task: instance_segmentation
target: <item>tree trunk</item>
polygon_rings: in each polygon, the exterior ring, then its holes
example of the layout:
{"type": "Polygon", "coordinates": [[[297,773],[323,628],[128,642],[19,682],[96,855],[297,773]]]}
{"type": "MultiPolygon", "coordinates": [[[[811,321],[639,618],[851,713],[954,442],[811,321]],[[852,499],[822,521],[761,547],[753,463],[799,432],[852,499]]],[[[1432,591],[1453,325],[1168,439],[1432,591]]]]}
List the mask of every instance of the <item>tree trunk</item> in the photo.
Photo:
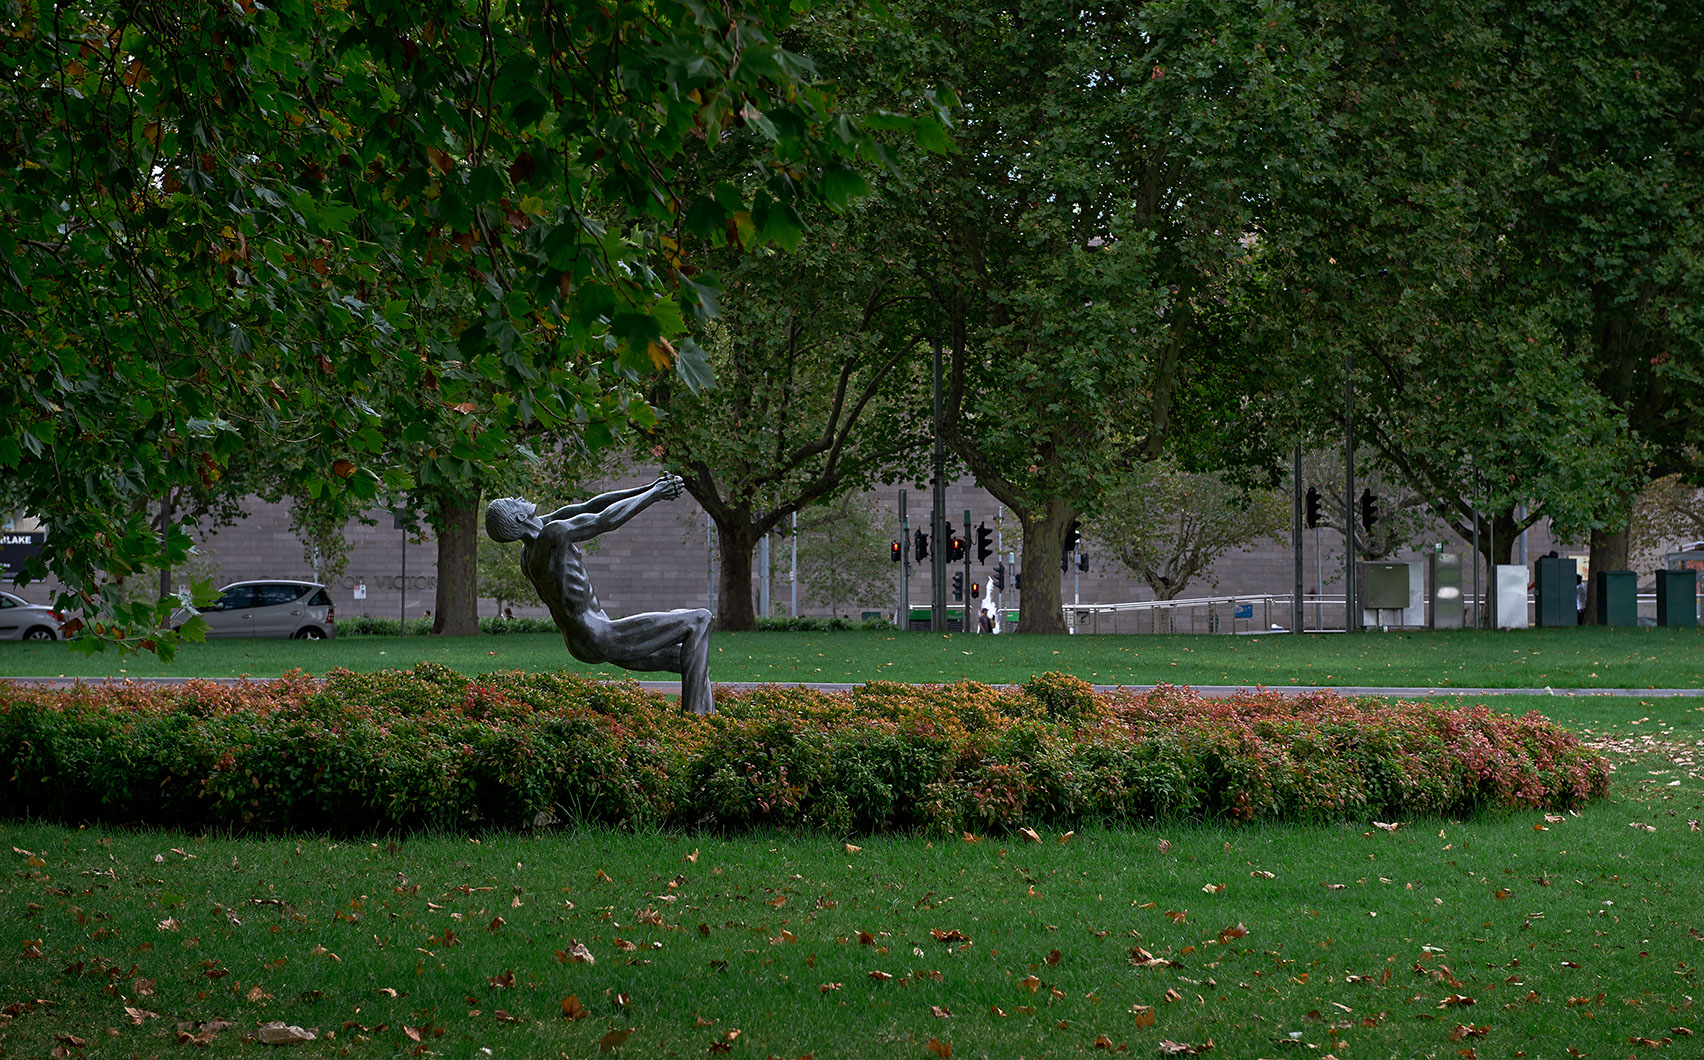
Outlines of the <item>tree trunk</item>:
{"type": "Polygon", "coordinates": [[[1017,632],[1033,634],[1063,634],[1067,631],[1063,616],[1059,561],[1069,523],[1078,514],[1062,500],[1054,499],[1041,511],[1022,513],[1023,577],[1020,599],[1020,618],[1017,632]]]}
{"type": "Polygon", "coordinates": [[[756,610],[753,598],[753,554],[756,537],[749,526],[736,526],[716,520],[717,543],[720,554],[716,630],[731,632],[748,632],[756,630],[756,610]]]}
{"type": "MultiPolygon", "coordinates": [[[[1592,530],[1590,538],[1588,568],[1592,575],[1599,571],[1614,571],[1628,569],[1629,529],[1626,524],[1614,529],[1592,530]]],[[[1582,621],[1583,625],[1595,625],[1598,597],[1597,578],[1588,575],[1585,611],[1582,621]]]]}
{"type": "Polygon", "coordinates": [[[470,499],[444,499],[438,512],[437,543],[438,554],[435,602],[432,631],[433,636],[459,636],[479,633],[477,601],[477,551],[480,514],[477,495],[470,499]]]}

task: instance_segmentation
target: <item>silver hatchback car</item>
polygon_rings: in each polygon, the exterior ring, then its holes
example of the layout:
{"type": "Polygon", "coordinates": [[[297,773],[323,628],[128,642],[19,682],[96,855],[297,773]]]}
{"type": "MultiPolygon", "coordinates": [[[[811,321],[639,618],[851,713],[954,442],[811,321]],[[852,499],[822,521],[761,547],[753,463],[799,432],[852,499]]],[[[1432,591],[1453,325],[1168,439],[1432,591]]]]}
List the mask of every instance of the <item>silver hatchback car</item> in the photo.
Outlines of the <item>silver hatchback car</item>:
{"type": "MultiPolygon", "coordinates": [[[[209,626],[208,637],[275,637],[305,639],[328,639],[335,636],[335,607],[325,586],[316,583],[265,580],[233,583],[222,588],[219,600],[199,611],[209,626]]],[[[192,613],[184,610],[174,617],[174,623],[181,623],[192,613]]]]}
{"type": "Polygon", "coordinates": [[[0,639],[43,641],[60,639],[64,616],[45,605],[33,605],[9,593],[0,592],[0,639]]]}

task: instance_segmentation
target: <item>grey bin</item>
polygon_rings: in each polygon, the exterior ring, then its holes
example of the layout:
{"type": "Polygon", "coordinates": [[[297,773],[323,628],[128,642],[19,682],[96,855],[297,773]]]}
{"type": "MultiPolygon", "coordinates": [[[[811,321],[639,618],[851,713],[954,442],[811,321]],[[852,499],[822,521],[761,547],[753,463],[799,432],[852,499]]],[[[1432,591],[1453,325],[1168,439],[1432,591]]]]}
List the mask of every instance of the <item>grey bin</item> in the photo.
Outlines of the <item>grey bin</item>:
{"type": "Polygon", "coordinates": [[[1435,629],[1460,629],[1463,624],[1463,597],[1462,556],[1456,553],[1435,552],[1428,555],[1428,563],[1431,570],[1432,602],[1430,613],[1430,626],[1435,629]]]}
{"type": "Polygon", "coordinates": [[[1637,575],[1630,571],[1598,571],[1594,573],[1596,593],[1596,623],[1601,626],[1636,626],[1638,621],[1637,606],[1637,575]]]}
{"type": "Polygon", "coordinates": [[[1698,623],[1697,602],[1697,572],[1692,570],[1655,570],[1656,592],[1657,625],[1668,627],[1696,627],[1698,623]]]}
{"type": "Polygon", "coordinates": [[[1536,565],[1536,606],[1538,625],[1542,627],[1574,626],[1578,624],[1576,580],[1577,576],[1576,561],[1570,557],[1540,557],[1536,565]]]}

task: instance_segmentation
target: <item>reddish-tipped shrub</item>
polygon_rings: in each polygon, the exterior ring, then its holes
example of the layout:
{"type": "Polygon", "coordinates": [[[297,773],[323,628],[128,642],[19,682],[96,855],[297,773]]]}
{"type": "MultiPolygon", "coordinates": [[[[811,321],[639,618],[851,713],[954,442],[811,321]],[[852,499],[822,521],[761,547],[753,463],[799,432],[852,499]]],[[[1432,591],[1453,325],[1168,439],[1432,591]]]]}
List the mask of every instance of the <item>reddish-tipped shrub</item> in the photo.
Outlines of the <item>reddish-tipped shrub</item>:
{"type": "Polygon", "coordinates": [[[0,686],[0,805],[15,816],[247,830],[373,831],[534,826],[592,821],[620,827],[817,828],[847,833],[910,829],[1000,831],[1024,825],[1191,819],[1324,821],[1474,812],[1488,807],[1572,807],[1603,794],[1608,764],[1538,713],[1515,718],[1485,708],[1347,701],[1326,692],[1290,698],[1268,691],[1212,701],[1180,687],[1100,696],[1068,674],[1041,674],[1018,689],[873,683],[842,694],[781,687],[718,694],[719,715],[695,717],[633,683],[600,683],[569,674],[495,673],[472,679],[424,663],[413,670],[365,674],[335,671],[318,683],[296,674],[270,684],[78,687],[67,692],[0,686]]]}

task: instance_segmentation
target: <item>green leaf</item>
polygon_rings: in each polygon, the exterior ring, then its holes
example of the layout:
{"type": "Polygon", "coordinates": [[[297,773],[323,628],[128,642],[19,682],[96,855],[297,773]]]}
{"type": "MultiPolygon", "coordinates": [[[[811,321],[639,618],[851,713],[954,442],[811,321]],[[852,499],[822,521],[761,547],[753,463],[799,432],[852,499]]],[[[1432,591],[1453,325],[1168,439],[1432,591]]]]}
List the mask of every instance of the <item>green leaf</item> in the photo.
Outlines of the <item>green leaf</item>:
{"type": "Polygon", "coordinates": [[[870,194],[870,187],[861,174],[847,166],[831,166],[824,173],[822,179],[823,194],[832,205],[845,206],[855,199],[870,194]]]}
{"type": "Polygon", "coordinates": [[[681,340],[677,347],[677,355],[674,361],[675,373],[695,395],[716,386],[714,372],[707,354],[697,342],[689,336],[681,340]]]}

